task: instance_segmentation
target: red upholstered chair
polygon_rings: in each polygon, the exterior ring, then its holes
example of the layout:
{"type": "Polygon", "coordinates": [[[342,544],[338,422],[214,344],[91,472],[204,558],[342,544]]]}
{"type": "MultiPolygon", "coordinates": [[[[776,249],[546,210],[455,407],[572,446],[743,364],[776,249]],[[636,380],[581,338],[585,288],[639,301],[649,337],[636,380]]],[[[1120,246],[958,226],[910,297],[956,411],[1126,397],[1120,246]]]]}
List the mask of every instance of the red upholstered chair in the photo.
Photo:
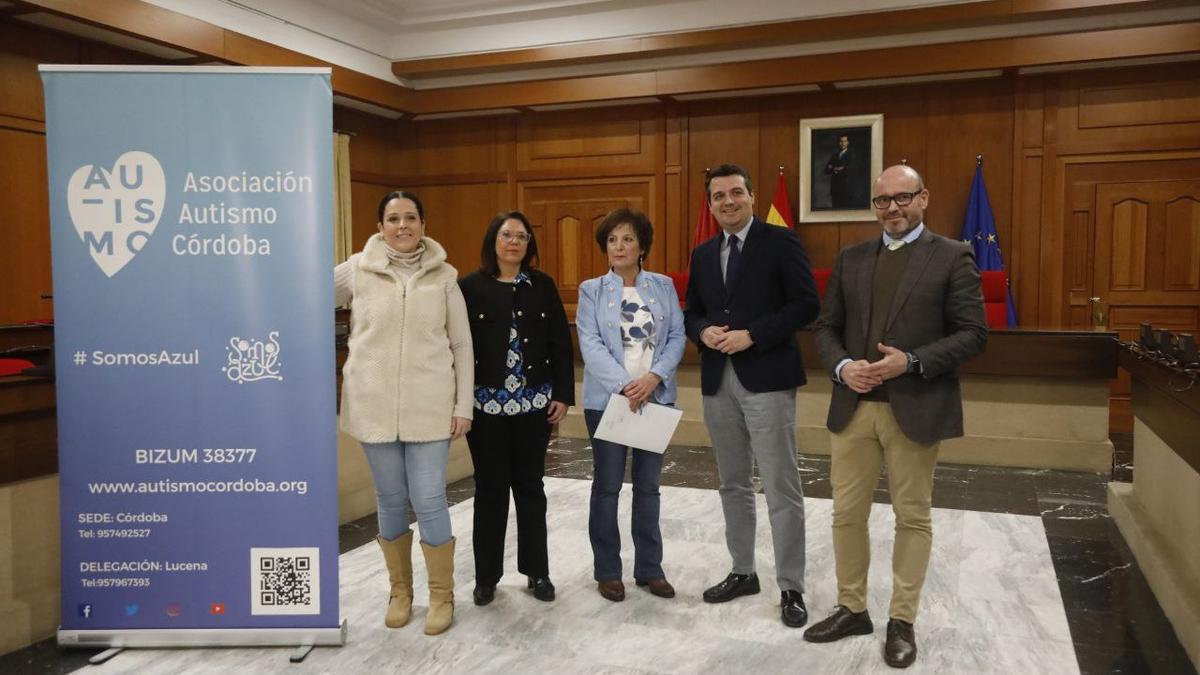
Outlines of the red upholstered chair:
{"type": "Polygon", "coordinates": [[[813,268],[813,274],[817,287],[819,298],[823,300],[832,270],[831,268],[813,268]]]}
{"type": "Polygon", "coordinates": [[[683,272],[671,272],[667,275],[672,279],[681,307],[684,307],[686,303],[686,292],[689,275],[687,271],[683,272]]]}
{"type": "Polygon", "coordinates": [[[0,376],[18,375],[27,368],[32,368],[35,364],[25,359],[11,358],[0,358],[0,376]]]}
{"type": "Polygon", "coordinates": [[[1003,271],[981,271],[982,287],[986,317],[988,324],[990,328],[1008,328],[1007,311],[1007,274],[1003,271]]]}

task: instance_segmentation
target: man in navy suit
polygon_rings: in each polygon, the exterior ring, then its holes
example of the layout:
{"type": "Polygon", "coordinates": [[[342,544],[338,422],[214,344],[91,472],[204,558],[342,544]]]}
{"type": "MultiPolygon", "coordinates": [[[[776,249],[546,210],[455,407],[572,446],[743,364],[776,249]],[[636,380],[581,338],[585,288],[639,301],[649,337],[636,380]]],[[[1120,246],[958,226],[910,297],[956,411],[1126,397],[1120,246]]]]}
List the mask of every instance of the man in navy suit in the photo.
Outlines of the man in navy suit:
{"type": "Polygon", "coordinates": [[[798,237],[789,229],[771,225],[753,216],[754,196],[750,177],[744,168],[726,163],[712,171],[705,182],[709,209],[723,231],[693,251],[686,297],[685,323],[688,336],[699,345],[704,415],[718,467],[727,546],[732,559],[732,570],[724,580],[703,592],[705,602],[724,602],[761,591],[754,562],[756,509],[752,472],[757,462],[768,505],[784,625],[800,628],[808,619],[803,599],[805,556],[804,506],[797,466],[795,389],[807,382],[795,333],[818,315],[819,301],[809,261],[798,237]]]}
{"type": "Polygon", "coordinates": [[[824,173],[830,176],[830,190],[832,209],[846,209],[854,207],[853,202],[850,175],[854,165],[853,156],[850,149],[849,135],[841,134],[838,138],[839,149],[831,155],[824,169],[824,173]]]}

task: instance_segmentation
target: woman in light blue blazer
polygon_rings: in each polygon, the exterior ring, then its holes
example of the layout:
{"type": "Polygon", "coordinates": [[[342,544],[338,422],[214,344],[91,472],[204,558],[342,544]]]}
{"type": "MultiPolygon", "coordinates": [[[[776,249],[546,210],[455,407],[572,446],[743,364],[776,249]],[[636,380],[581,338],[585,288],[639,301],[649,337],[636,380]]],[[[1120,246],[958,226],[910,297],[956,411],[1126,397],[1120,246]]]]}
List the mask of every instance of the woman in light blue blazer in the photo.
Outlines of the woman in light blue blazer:
{"type": "Polygon", "coordinates": [[[653,226],[645,214],[623,208],[611,212],[596,229],[596,242],[608,258],[610,272],[580,285],[576,321],[580,347],[585,365],[583,388],[584,413],[594,454],[594,476],[590,500],[589,533],[594,556],[594,574],[600,595],[612,601],[624,600],[617,514],[618,497],[624,475],[627,451],[632,449],[632,475],[633,491],[632,532],[635,550],[634,579],[657,597],[672,598],[675,593],[662,568],[662,540],[659,526],[660,478],[664,455],[596,439],[594,434],[612,393],[624,394],[635,412],[648,401],[671,406],[677,400],[676,369],[683,355],[686,337],[679,300],[670,277],[641,269],[653,239],[653,226]]]}

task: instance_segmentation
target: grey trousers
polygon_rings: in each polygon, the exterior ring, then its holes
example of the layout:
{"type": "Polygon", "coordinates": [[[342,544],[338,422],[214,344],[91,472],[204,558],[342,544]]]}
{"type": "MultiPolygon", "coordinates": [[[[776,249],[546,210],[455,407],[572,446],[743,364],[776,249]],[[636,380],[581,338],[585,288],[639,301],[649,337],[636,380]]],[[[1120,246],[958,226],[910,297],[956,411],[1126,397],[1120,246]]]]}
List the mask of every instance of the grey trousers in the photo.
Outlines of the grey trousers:
{"type": "Polygon", "coordinates": [[[773,541],[778,585],[781,591],[795,590],[803,593],[805,566],[805,525],[803,495],[798,472],[795,433],[795,390],[761,393],[748,392],[738,381],[731,362],[727,361],[718,392],[714,396],[702,396],[705,422],[711,438],[718,469],[727,545],[732,559],[734,573],[747,574],[755,571],[756,504],[752,478],[753,464],[757,462],[767,502],[773,541]]]}

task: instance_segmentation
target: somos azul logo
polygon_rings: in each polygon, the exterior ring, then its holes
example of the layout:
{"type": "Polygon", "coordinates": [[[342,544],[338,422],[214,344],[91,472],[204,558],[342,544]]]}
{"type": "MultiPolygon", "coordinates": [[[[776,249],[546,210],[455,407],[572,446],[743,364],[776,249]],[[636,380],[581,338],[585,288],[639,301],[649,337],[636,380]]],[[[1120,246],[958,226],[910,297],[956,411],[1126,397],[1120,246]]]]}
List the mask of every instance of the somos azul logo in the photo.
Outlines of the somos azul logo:
{"type": "Polygon", "coordinates": [[[67,193],[68,209],[75,228],[95,263],[110,278],[127,265],[144,248],[157,226],[162,214],[166,189],[166,181],[162,166],[154,156],[142,151],[129,151],[118,157],[111,169],[96,165],[86,165],[78,168],[69,179],[67,193]]]}

